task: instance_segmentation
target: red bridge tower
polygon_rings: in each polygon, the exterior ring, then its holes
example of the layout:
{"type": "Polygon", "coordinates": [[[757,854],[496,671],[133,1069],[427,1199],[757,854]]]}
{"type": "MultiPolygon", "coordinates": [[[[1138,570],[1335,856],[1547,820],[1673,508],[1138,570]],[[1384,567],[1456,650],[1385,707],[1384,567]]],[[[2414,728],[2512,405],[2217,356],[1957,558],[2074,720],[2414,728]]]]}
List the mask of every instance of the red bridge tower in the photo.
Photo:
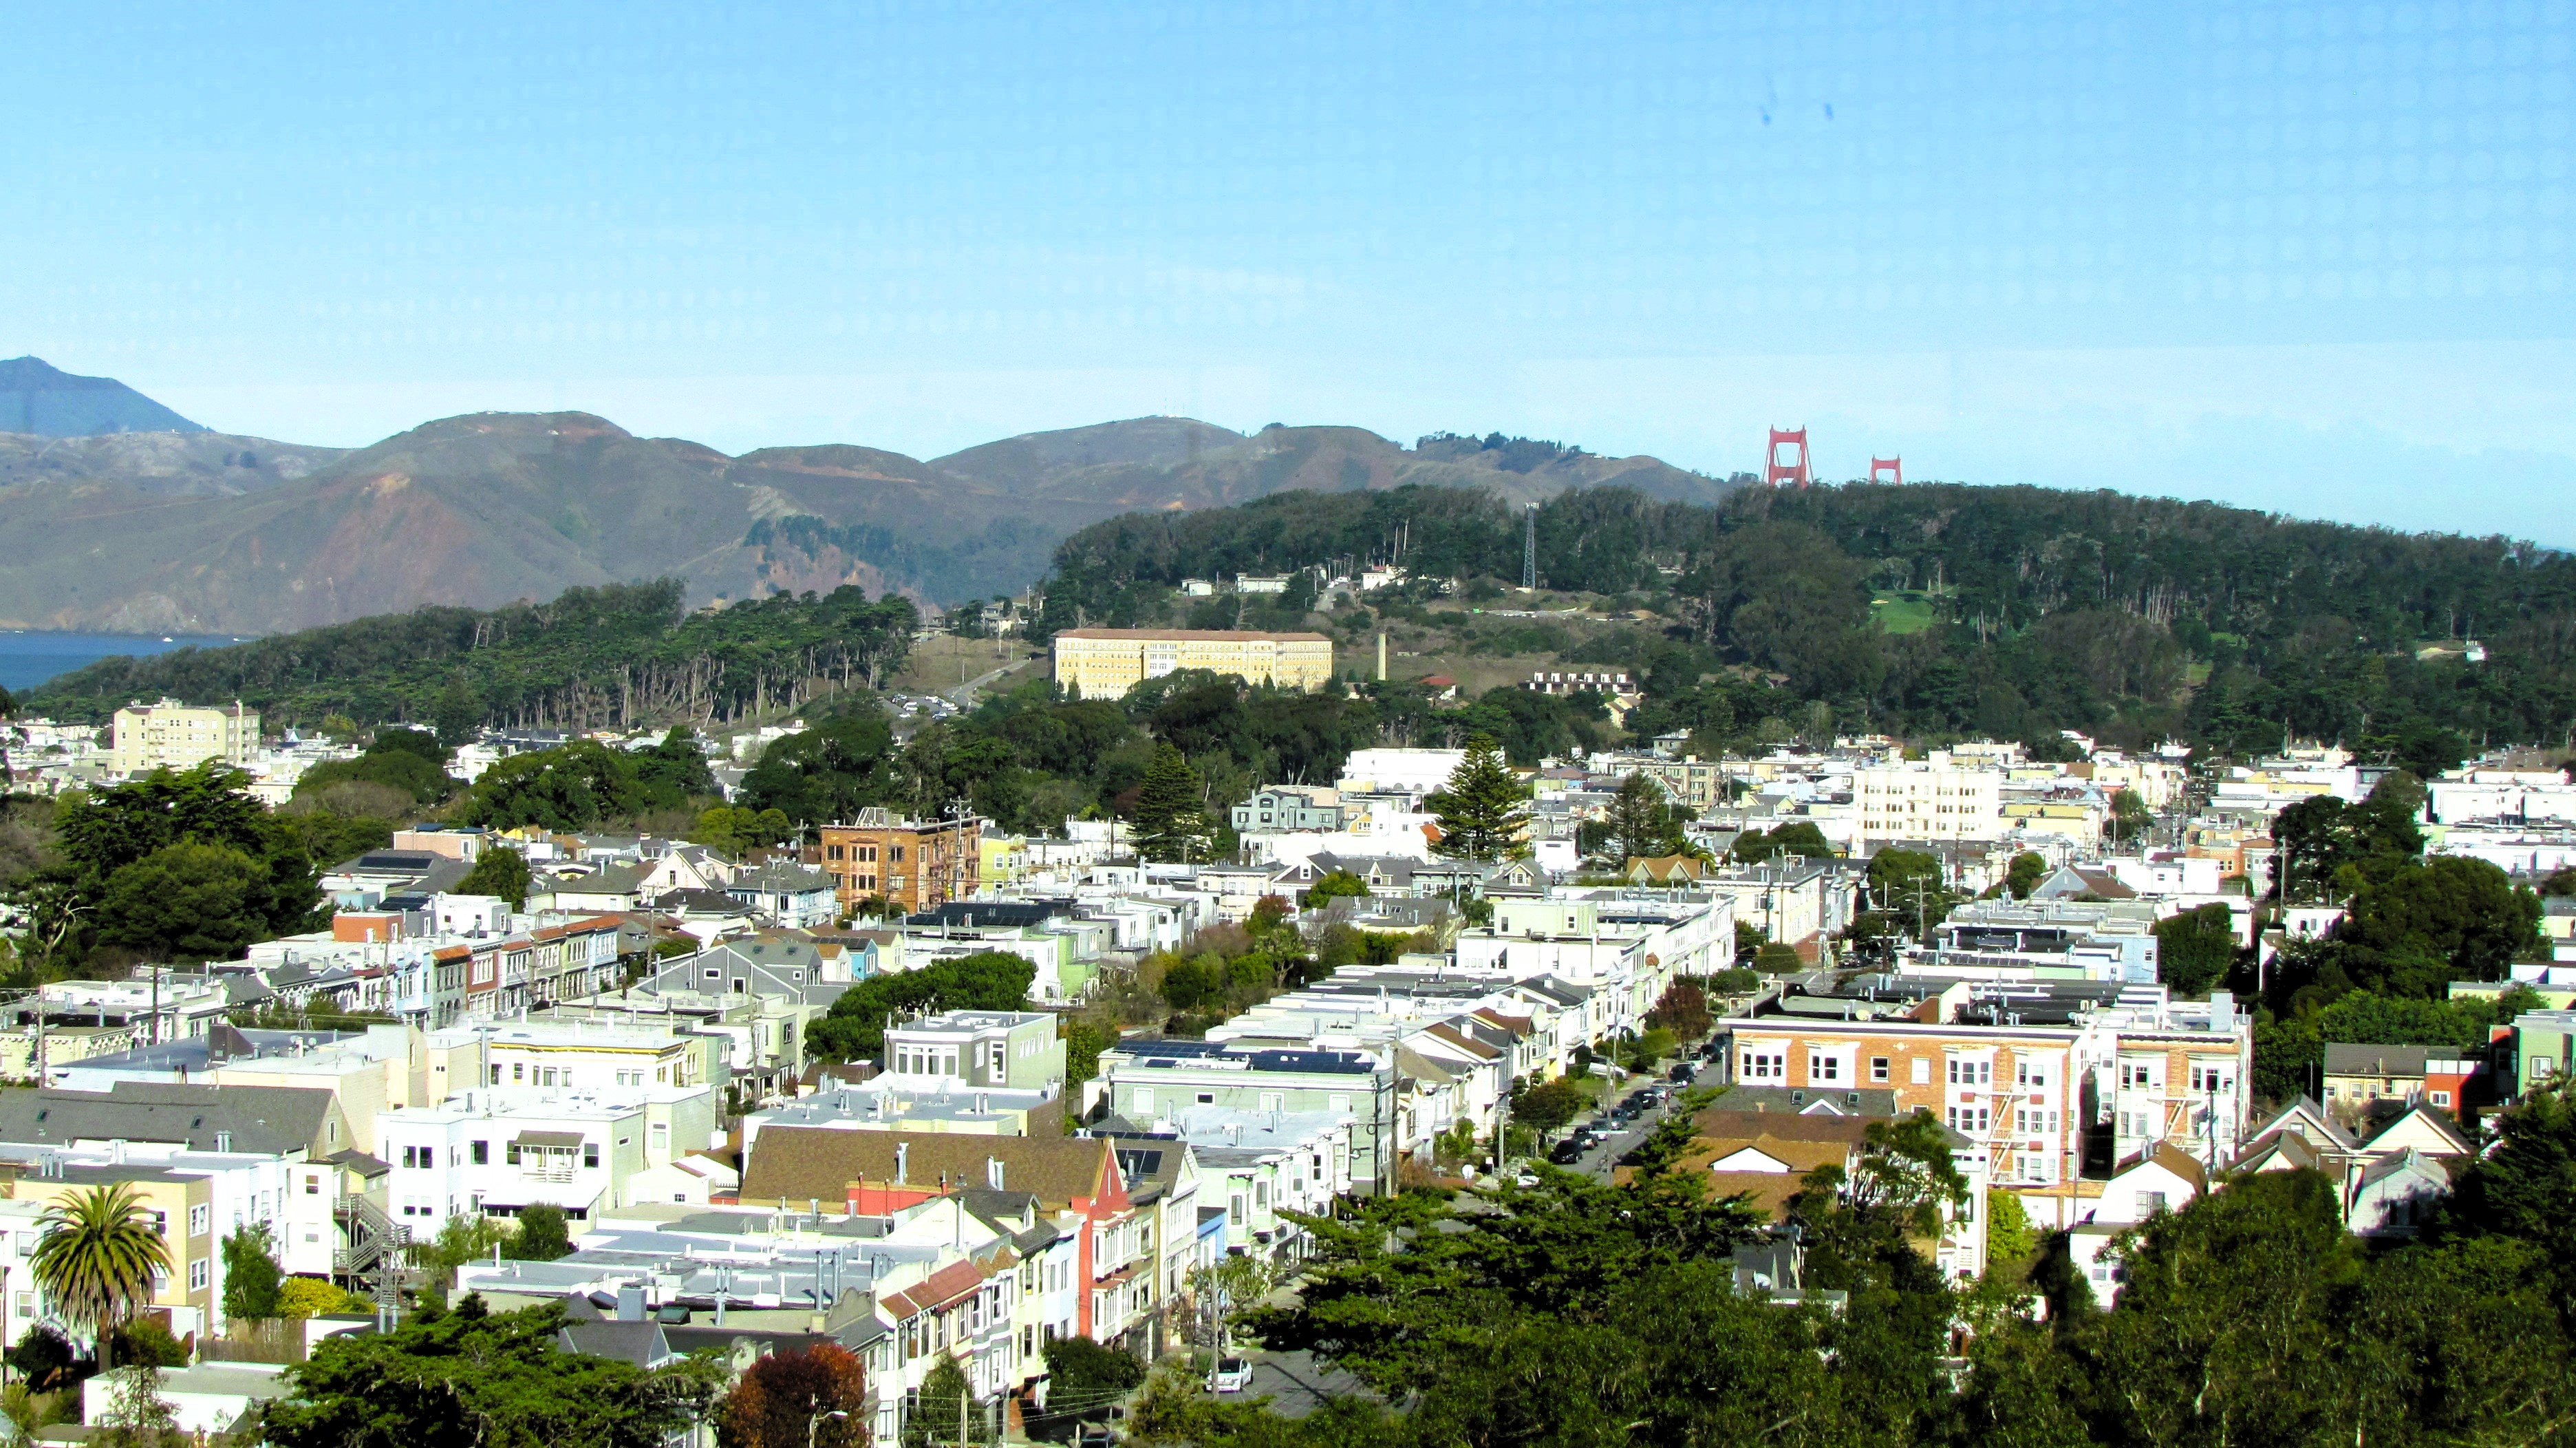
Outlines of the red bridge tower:
{"type": "Polygon", "coordinates": [[[1870,481],[1874,484],[1880,482],[1882,472],[1888,474],[1887,481],[1900,487],[1903,482],[1901,457],[1881,458],[1873,457],[1871,464],[1870,481]]]}
{"type": "Polygon", "coordinates": [[[1766,483],[1775,486],[1788,482],[1802,488],[1811,485],[1812,479],[1806,429],[1802,427],[1792,430],[1775,428],[1769,429],[1769,442],[1766,454],[1766,483]],[[1795,461],[1783,462],[1783,448],[1791,450],[1795,461]]]}

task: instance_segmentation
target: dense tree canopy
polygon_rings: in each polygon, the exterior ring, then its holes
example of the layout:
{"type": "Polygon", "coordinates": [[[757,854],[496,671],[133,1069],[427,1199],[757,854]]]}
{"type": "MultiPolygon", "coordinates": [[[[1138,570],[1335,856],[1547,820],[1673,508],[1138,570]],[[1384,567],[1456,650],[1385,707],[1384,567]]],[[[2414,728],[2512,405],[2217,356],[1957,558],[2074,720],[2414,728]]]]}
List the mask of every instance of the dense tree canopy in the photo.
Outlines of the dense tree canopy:
{"type": "Polygon", "coordinates": [[[883,1032],[890,1017],[910,1012],[957,1010],[1016,1010],[1023,1006],[1036,969],[1024,956],[988,950],[906,971],[876,975],[855,984],[835,1000],[828,1014],[813,1025],[810,1044],[816,1053],[841,1059],[873,1058],[883,1047],[883,1032]]]}
{"type": "Polygon", "coordinates": [[[2057,1256],[2026,1280],[2015,1256],[1975,1283],[1945,1283],[1924,1254],[1924,1235],[1963,1198],[1945,1133],[1927,1117],[1874,1124],[1854,1171],[1813,1171],[1788,1208],[1804,1246],[1803,1305],[1777,1304],[1738,1290],[1729,1257],[1760,1219],[1670,1167],[1688,1134],[1678,1122],[1650,1143],[1635,1181],[1614,1187],[1543,1169],[1541,1186],[1461,1196],[1420,1189],[1311,1224],[1320,1248],[1299,1301],[1264,1313],[1257,1324],[1270,1347],[1305,1347],[1359,1377],[1378,1399],[1338,1401],[1300,1420],[1202,1394],[1182,1376],[1157,1376],[1132,1418],[1131,1438],[1216,1448],[1343,1448],[1660,1443],[1709,1445],[1998,1444],[2044,1447],[2566,1443],[2576,1422],[2566,1283],[2576,1279],[2576,1121],[2555,1089],[2508,1116],[2500,1149],[2468,1167],[2450,1211],[2425,1241],[2367,1250],[2344,1229],[2335,1182],[2309,1172],[2255,1173],[2153,1218],[2113,1244],[2125,1267],[2118,1308],[2103,1310],[2057,1256]],[[2045,1316],[2023,1311],[2042,1289],[2051,1296],[2045,1316]],[[1817,1304],[1819,1290],[1848,1294],[1839,1309],[1817,1304]]]}
{"type": "Polygon", "coordinates": [[[605,1448],[660,1448],[669,1433],[688,1424],[708,1398],[714,1379],[695,1362],[648,1373],[617,1359],[567,1352],[557,1345],[565,1314],[554,1305],[490,1314],[479,1297],[469,1296],[451,1312],[423,1311],[386,1335],[350,1334],[324,1338],[307,1361],[288,1370],[289,1395],[270,1405],[265,1425],[269,1441],[284,1448],[542,1448],[570,1443],[605,1448]]]}
{"type": "Polygon", "coordinates": [[[437,605],[213,649],[182,649],[146,658],[113,657],[48,682],[30,700],[56,717],[102,719],[130,698],[241,699],[264,712],[268,724],[313,726],[335,713],[363,724],[426,720],[451,747],[477,725],[594,729],[675,720],[707,723],[875,686],[903,660],[918,619],[912,603],[891,593],[872,603],[860,588],[747,600],[717,609],[684,612],[685,586],[669,581],[572,589],[550,601],[483,610],[437,605]]]}
{"type": "MultiPolygon", "coordinates": [[[[2554,743],[2576,710],[2576,559],[2526,544],[2299,522],[2212,504],[2036,488],[1853,484],[1794,490],[1746,488],[1717,507],[1661,502],[1615,487],[1572,490],[1542,504],[1536,526],[1540,578],[1553,588],[1655,599],[1683,638],[1635,632],[1578,661],[1632,666],[1648,680],[1650,733],[1675,727],[1739,739],[1807,731],[1803,705],[1827,703],[1826,732],[1839,720],[1912,734],[2046,739],[2065,727],[2132,744],[2173,732],[2230,750],[2262,749],[2289,734],[2335,740],[2423,773],[2458,762],[2471,739],[2554,743]],[[2487,648],[2483,664],[2419,645],[2453,639],[2473,624],[2487,648]],[[1890,602],[1921,611],[1921,624],[1893,633],[1875,620],[1890,602]],[[1724,663],[1747,674],[1709,689],[1698,676],[1724,663]],[[1680,644],[1695,650],[1702,667],[1669,668],[1680,644]]],[[[1080,622],[1125,626],[1155,615],[1181,578],[1279,571],[1385,553],[1397,539],[1414,573],[1440,578],[1517,577],[1523,536],[1518,511],[1496,496],[1464,490],[1406,487],[1383,491],[1276,494],[1233,509],[1121,516],[1075,534],[1059,548],[1037,635],[1080,622]]]]}

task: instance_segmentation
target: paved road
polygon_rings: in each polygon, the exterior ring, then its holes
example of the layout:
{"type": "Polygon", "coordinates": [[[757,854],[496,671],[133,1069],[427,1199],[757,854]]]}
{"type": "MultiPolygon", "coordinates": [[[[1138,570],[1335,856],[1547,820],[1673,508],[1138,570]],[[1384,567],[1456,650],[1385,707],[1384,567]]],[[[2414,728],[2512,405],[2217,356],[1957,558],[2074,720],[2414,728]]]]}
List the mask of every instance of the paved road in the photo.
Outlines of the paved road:
{"type": "Polygon", "coordinates": [[[962,708],[972,708],[976,691],[992,681],[1032,661],[1022,659],[1012,661],[985,673],[953,689],[944,691],[943,696],[962,708]]]}
{"type": "MultiPolygon", "coordinates": [[[[1689,1089],[1687,1083],[1666,1083],[1673,1093],[1638,1116],[1627,1126],[1606,1138],[1568,1168],[1607,1181],[1619,1156],[1646,1140],[1671,1111],[1673,1102],[1682,1091],[1689,1089]]],[[[1656,1084],[1647,1078],[1637,1077],[1624,1084],[1609,1100],[1614,1105],[1645,1085],[1656,1084]]],[[[1597,1129],[1608,1120],[1606,1110],[1577,1121],[1576,1126],[1591,1124],[1597,1129]]]]}
{"type": "Polygon", "coordinates": [[[1347,1396],[1363,1392],[1363,1385],[1349,1374],[1321,1366],[1306,1352],[1269,1352],[1256,1350],[1243,1353],[1253,1365],[1252,1383],[1244,1393],[1225,1395],[1232,1400],[1269,1396],[1272,1408],[1284,1416],[1301,1418],[1319,1407],[1327,1396],[1347,1396]]]}

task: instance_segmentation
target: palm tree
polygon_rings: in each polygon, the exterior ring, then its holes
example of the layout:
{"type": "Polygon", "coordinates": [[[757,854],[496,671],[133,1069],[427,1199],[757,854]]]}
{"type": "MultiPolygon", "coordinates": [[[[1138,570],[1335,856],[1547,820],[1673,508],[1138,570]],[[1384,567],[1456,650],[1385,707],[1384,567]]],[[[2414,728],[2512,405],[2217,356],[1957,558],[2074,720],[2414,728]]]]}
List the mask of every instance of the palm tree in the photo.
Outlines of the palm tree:
{"type": "Polygon", "coordinates": [[[131,1183],[114,1183],[70,1194],[52,1204],[42,1219],[44,1233],[31,1260],[33,1275],[70,1325],[94,1335],[101,1372],[110,1368],[109,1335],[148,1302],[156,1272],[169,1270],[168,1249],[131,1183]]]}

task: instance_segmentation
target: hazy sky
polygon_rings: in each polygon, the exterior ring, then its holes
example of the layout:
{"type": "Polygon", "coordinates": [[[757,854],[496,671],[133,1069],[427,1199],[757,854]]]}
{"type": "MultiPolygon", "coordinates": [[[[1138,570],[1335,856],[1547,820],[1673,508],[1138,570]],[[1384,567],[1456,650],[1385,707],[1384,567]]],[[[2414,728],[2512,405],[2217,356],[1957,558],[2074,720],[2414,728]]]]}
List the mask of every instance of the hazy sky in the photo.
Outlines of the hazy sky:
{"type": "Polygon", "coordinates": [[[724,447],[853,440],[924,455],[1015,432],[1168,411],[1247,429],[1275,420],[1540,435],[1720,473],[1759,466],[1766,424],[1807,424],[1828,477],[1901,452],[1908,476],[2160,490],[2332,518],[2576,540],[2576,297],[2569,278],[2572,1],[2307,5],[2125,4],[1121,4],[611,5],[15,7],[0,34],[9,141],[0,147],[0,349],[124,379],[215,428],[354,445],[454,411],[570,407],[724,447]]]}

